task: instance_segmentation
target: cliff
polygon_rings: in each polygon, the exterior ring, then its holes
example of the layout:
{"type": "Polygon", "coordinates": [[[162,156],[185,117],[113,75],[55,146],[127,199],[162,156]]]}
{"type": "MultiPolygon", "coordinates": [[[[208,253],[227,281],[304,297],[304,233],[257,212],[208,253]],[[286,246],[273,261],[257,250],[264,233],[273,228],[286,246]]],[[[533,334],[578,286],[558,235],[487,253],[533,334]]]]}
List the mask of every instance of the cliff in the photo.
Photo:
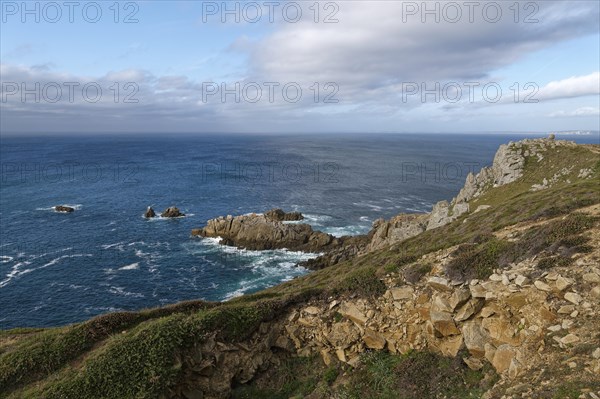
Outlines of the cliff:
{"type": "Polygon", "coordinates": [[[600,395],[600,311],[600,148],[544,139],[519,141],[500,148],[491,167],[467,178],[466,184],[454,200],[437,205],[431,214],[403,215],[376,223],[370,235],[357,238],[354,247],[343,245],[326,253],[330,256],[343,248],[357,248],[329,266],[267,290],[223,303],[190,302],[139,312],[111,313],[80,324],[52,329],[23,329],[0,332],[0,397],[23,398],[343,398],[582,398],[593,399],[600,395]]]}

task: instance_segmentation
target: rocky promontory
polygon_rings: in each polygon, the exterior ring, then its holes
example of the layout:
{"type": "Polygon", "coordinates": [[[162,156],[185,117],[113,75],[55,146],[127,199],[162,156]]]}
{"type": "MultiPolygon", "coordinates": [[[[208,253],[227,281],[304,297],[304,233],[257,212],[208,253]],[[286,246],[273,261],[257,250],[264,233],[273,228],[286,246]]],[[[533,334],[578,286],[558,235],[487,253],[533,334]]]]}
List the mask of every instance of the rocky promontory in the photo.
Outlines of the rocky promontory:
{"type": "Polygon", "coordinates": [[[302,215],[296,214],[292,215],[270,211],[264,214],[258,214],[254,213],[245,215],[220,217],[209,220],[204,228],[195,229],[191,232],[193,236],[221,238],[221,244],[253,250],[287,249],[296,251],[319,252],[332,249],[341,246],[342,240],[322,232],[313,230],[310,225],[301,223],[297,224],[283,223],[283,220],[298,220],[302,215]]]}

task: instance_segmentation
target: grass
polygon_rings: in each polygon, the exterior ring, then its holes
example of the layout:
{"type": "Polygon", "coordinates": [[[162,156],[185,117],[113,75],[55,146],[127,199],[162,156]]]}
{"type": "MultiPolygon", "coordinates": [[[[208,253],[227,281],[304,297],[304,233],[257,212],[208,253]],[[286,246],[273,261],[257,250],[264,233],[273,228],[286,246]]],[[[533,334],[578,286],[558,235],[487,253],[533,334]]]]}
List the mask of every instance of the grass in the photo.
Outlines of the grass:
{"type": "Polygon", "coordinates": [[[293,397],[303,397],[310,394],[320,385],[327,386],[333,382],[337,377],[339,370],[335,367],[325,368],[319,356],[311,356],[309,357],[292,357],[283,362],[281,366],[269,372],[262,378],[250,384],[238,387],[234,389],[232,399],[260,399],[264,398],[275,399],[287,399],[293,397]]]}
{"type": "Polygon", "coordinates": [[[341,397],[347,399],[373,398],[392,399],[451,398],[455,399],[468,398],[479,398],[487,386],[482,382],[486,372],[492,373],[489,369],[485,371],[472,371],[463,363],[460,357],[448,358],[428,352],[410,352],[405,355],[395,355],[385,352],[371,352],[362,356],[362,365],[351,374],[350,381],[343,387],[341,397]]]}

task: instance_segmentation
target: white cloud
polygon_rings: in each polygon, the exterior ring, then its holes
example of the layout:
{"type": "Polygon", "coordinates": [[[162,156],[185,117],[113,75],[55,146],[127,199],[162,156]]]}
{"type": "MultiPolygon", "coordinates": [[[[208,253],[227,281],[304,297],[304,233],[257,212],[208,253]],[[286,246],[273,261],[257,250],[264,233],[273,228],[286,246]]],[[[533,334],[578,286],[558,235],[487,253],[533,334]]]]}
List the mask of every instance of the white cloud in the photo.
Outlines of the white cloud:
{"type": "Polygon", "coordinates": [[[551,82],[540,88],[539,93],[537,97],[541,100],[550,100],[554,99],[578,97],[590,95],[600,95],[600,71],[599,71],[583,76],[575,76],[565,79],[551,82]]]}
{"type": "Polygon", "coordinates": [[[571,117],[587,117],[600,116],[600,108],[588,107],[581,107],[574,110],[569,111],[561,110],[551,113],[547,116],[554,118],[571,117]]]}

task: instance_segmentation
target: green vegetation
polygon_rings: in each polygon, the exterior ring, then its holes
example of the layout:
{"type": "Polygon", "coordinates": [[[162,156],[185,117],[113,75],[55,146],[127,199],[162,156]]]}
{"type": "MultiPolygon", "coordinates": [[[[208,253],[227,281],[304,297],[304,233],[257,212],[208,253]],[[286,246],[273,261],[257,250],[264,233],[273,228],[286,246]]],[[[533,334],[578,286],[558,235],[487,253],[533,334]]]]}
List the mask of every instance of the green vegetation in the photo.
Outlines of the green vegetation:
{"type": "Polygon", "coordinates": [[[422,264],[418,263],[407,267],[403,270],[403,276],[406,281],[412,284],[416,284],[419,280],[429,273],[430,273],[433,267],[431,264],[422,264]]]}
{"type": "Polygon", "coordinates": [[[291,357],[275,370],[268,371],[267,374],[254,383],[234,389],[233,396],[234,399],[260,399],[264,398],[275,399],[286,399],[297,396],[303,397],[313,392],[318,385],[326,387],[335,380],[339,371],[336,367],[325,368],[320,358],[316,356],[309,357],[291,357]]]}
{"type": "Polygon", "coordinates": [[[394,399],[451,398],[455,399],[468,398],[479,398],[492,379],[484,379],[485,373],[494,374],[490,371],[472,371],[463,363],[460,357],[452,359],[426,352],[411,352],[403,356],[394,355],[384,352],[374,352],[363,355],[362,360],[363,364],[352,373],[349,382],[342,389],[342,398],[353,399],[369,398],[394,399]]]}
{"type": "Polygon", "coordinates": [[[357,294],[365,297],[369,296],[376,297],[382,295],[386,289],[385,285],[377,275],[377,269],[374,267],[366,267],[364,268],[360,268],[351,272],[338,284],[337,289],[340,293],[349,292],[357,294]]]}

